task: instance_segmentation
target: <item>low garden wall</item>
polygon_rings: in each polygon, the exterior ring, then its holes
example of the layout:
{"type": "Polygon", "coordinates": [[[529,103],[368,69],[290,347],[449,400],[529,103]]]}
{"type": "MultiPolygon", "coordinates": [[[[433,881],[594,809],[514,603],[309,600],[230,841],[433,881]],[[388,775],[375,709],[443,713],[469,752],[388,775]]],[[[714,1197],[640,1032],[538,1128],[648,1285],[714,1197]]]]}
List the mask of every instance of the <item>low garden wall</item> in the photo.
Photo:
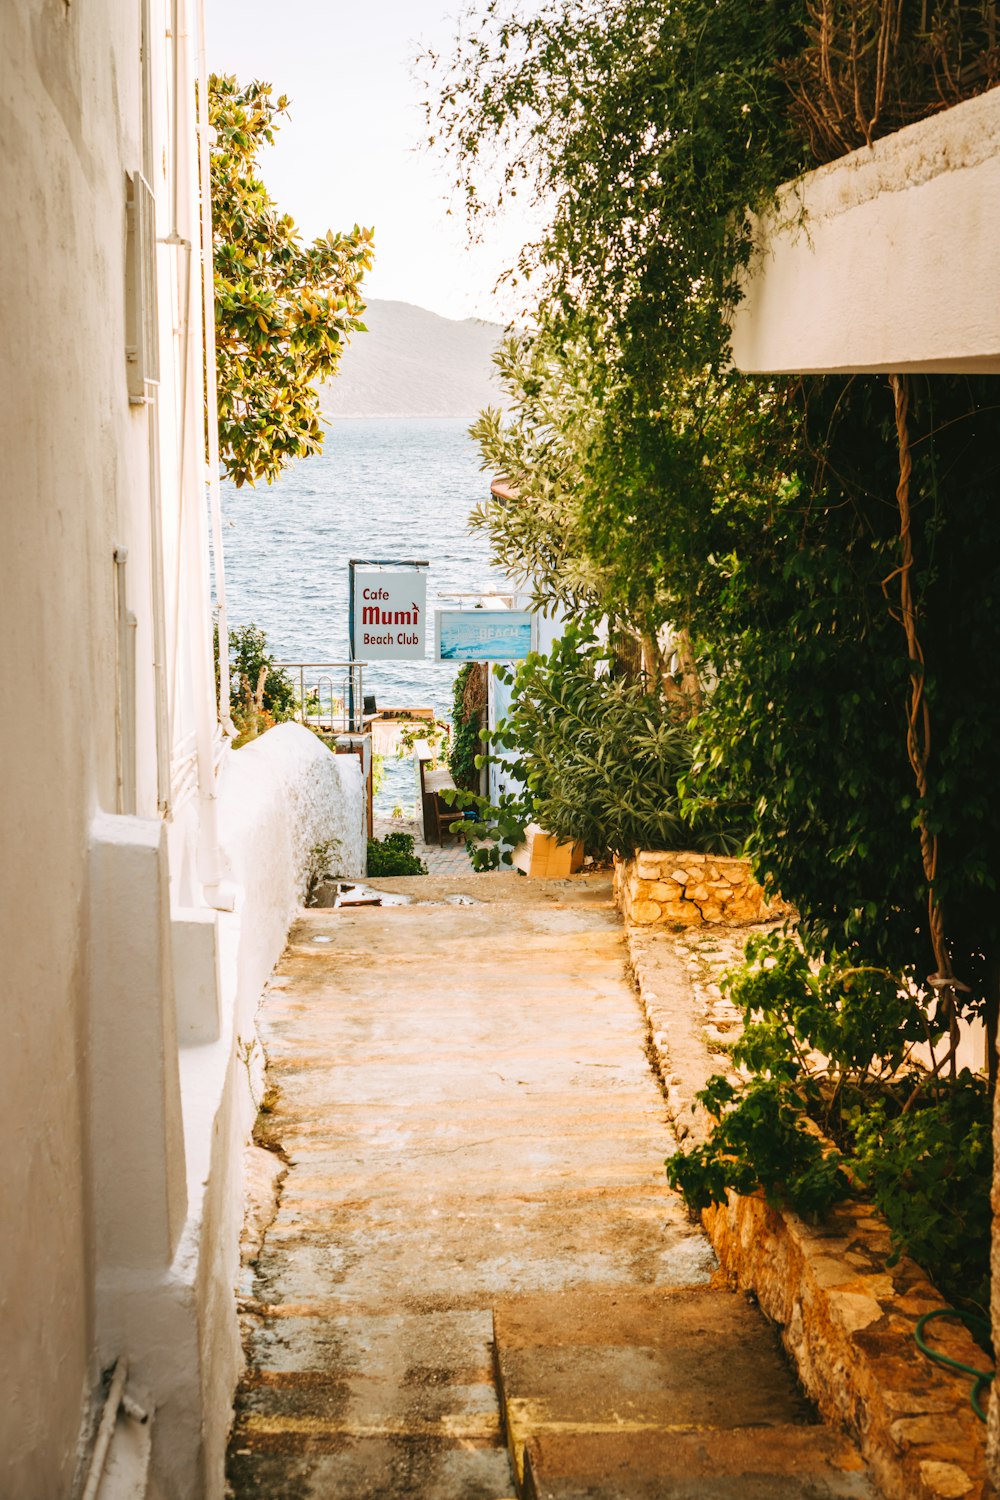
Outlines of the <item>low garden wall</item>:
{"type": "MultiPolygon", "coordinates": [[[[754,1296],[778,1330],[806,1390],[827,1419],[844,1427],[858,1444],[884,1500],[985,1500],[996,1495],[986,1479],[986,1430],[970,1406],[971,1376],[934,1365],[918,1350],[913,1334],[919,1315],[945,1306],[945,1299],[911,1258],[903,1254],[893,1263],[888,1225],[869,1201],[851,1200],[835,1205],[820,1222],[810,1222],[788,1208],[767,1203],[761,1193],[742,1196],[730,1191],[724,1204],[703,1211],[702,1220],[729,1285],[754,1296]]],[[[733,1074],[729,1049],[738,1034],[739,1015],[718,990],[718,975],[741,942],[734,934],[711,939],[712,961],[691,962],[707,940],[695,931],[679,933],[631,924],[626,929],[630,969],[649,1031],[650,1055],[678,1138],[697,1145],[705,1138],[712,1119],[694,1097],[713,1073],[733,1074]]],[[[929,1327],[927,1336],[934,1349],[978,1369],[990,1363],[961,1324],[942,1319],[929,1327]]]]}
{"type": "MultiPolygon", "coordinates": [[[[762,1195],[742,1196],[730,1191],[725,1205],[705,1210],[701,1218],[730,1283],[755,1295],[766,1315],[774,1322],[808,1392],[828,1419],[841,1422],[857,1441],[886,1500],[984,1500],[994,1493],[986,1482],[985,1430],[968,1401],[969,1377],[940,1370],[918,1351],[912,1332],[920,1315],[948,1304],[925,1275],[905,1254],[890,1266],[890,1236],[885,1222],[867,1202],[837,1204],[819,1224],[811,1225],[789,1209],[767,1205],[762,1195]]],[[[990,1363],[963,1326],[949,1321],[936,1323],[926,1336],[943,1355],[978,1368],[990,1363]]]]}
{"type": "Polygon", "coordinates": [[[629,860],[616,859],[614,883],[616,903],[626,921],[645,926],[662,922],[695,926],[703,923],[738,924],[766,921],[786,914],[790,909],[780,901],[768,902],[761,886],[754,879],[747,859],[682,851],[665,852],[641,851],[629,860]]]}

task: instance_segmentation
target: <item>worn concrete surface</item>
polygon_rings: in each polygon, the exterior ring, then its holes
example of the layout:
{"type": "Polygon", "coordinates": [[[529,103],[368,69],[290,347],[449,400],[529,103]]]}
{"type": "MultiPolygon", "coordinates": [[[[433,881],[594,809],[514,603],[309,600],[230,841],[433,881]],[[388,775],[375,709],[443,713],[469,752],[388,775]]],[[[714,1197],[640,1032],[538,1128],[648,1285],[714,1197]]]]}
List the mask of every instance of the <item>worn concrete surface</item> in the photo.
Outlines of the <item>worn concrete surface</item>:
{"type": "Polygon", "coordinates": [[[857,1451],[837,1433],[815,1425],[815,1416],[781,1353],[777,1332],[744,1297],[713,1287],[543,1293],[502,1300],[494,1311],[494,1335],[505,1422],[521,1494],[530,1500],[737,1500],[872,1500],[873,1494],[857,1451]]]}
{"type": "Polygon", "coordinates": [[[767,1428],[654,1430],[637,1437],[629,1432],[539,1434],[527,1447],[523,1500],[872,1500],[873,1493],[856,1452],[827,1429],[783,1425],[767,1428]]]}
{"type": "MultiPolygon", "coordinates": [[[[625,947],[607,878],[531,883],[512,875],[379,881],[416,899],[410,906],[304,913],[266,997],[260,1023],[276,1097],[263,1130],[288,1161],[276,1217],[268,1229],[243,1305],[248,1367],[238,1398],[228,1471],[236,1500],[403,1500],[500,1500],[515,1493],[499,1405],[495,1370],[507,1371],[509,1401],[535,1402],[523,1439],[545,1438],[546,1380],[559,1384],[557,1426],[595,1436],[603,1405],[644,1389],[652,1430],[666,1414],[662,1385],[672,1357],[662,1348],[663,1298],[710,1284],[715,1259],[664,1180],[663,1157],[671,1147],[665,1104],[644,1055],[645,1027],[625,969],[625,947]],[[647,1330],[636,1346],[526,1359],[527,1343],[571,1338],[572,1327],[611,1328],[625,1303],[647,1330]],[[532,1297],[535,1335],[523,1332],[532,1297]],[[562,1303],[562,1335],[551,1323],[562,1303]],[[634,1297],[653,1298],[643,1314],[634,1297]]],[[[809,1419],[763,1319],[721,1288],[710,1362],[704,1333],[675,1324],[674,1367],[688,1384],[711,1371],[711,1409],[728,1411],[724,1426],[766,1420],[765,1407],[786,1427],[809,1419]],[[717,1400],[729,1366],[751,1402],[717,1400]],[[757,1328],[740,1365],[733,1363],[749,1324],[757,1328]]],[[[719,1469],[731,1487],[710,1494],[745,1495],[732,1452],[719,1469]]],[[[572,1491],[610,1497],[653,1493],[619,1486],[572,1491]]],[[[827,1462],[821,1429],[807,1426],[819,1466],[827,1462]]],[[[700,1421],[684,1408],[684,1429],[700,1421]]]]}

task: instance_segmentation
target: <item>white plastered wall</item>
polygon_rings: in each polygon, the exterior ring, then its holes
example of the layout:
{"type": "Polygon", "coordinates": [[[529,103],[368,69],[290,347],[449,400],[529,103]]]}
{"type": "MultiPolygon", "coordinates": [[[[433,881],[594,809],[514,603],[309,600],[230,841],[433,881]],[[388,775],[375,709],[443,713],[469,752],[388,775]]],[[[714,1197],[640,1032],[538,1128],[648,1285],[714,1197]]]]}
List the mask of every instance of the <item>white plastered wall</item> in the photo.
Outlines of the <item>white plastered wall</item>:
{"type": "Polygon", "coordinates": [[[310,850],[332,838],[340,842],[345,873],[362,874],[366,847],[364,786],[357,757],[333,755],[315,735],[296,724],[286,724],[224,758],[219,788],[219,824],[223,859],[238,896],[235,912],[208,915],[204,908],[173,912],[175,988],[178,996],[179,1068],[186,1168],[187,1217],[172,1262],[156,1287],[137,1287],[134,1314],[154,1329],[148,1356],[160,1411],[153,1449],[155,1479],[163,1495],[182,1500],[222,1495],[225,1447],[240,1356],[233,1292],[238,1274],[238,1241],[243,1212],[241,1164],[254,1112],[245,1055],[258,1079],[262,1060],[254,1047],[256,1010],[268,976],[279,956],[303,897],[310,850]],[[190,971],[182,978],[179,950],[189,949],[190,933],[178,940],[178,925],[208,928],[214,941],[208,966],[219,974],[218,1002],[215,1006],[197,956],[206,933],[202,930],[190,971]]]}
{"type": "Polygon", "coordinates": [[[748,373],[925,372],[967,371],[1000,372],[1000,299],[995,295],[997,247],[1000,242],[1000,89],[994,89],[809,173],[780,191],[777,207],[755,225],[756,250],[732,324],[733,363],[748,373]]]}
{"type": "Polygon", "coordinates": [[[3,866],[0,870],[0,948],[4,963],[0,1083],[8,1117],[0,1185],[5,1227],[0,1239],[0,1493],[26,1500],[49,1500],[68,1494],[77,1463],[81,1414],[94,1381],[94,1253],[87,1172],[86,1039],[90,822],[97,807],[116,807],[114,548],[133,539],[133,502],[146,488],[146,414],[130,410],[125,391],[123,284],[126,165],[137,161],[138,11],[130,4],[99,0],[80,6],[21,0],[0,7],[0,40],[4,85],[0,101],[0,210],[4,222],[0,312],[4,356],[0,370],[0,523],[0,637],[4,641],[5,711],[0,747],[3,866]]]}
{"type": "MultiPolygon", "coordinates": [[[[0,191],[4,252],[0,265],[1,616],[7,710],[0,742],[0,948],[4,961],[0,1082],[8,1114],[0,1186],[5,1228],[0,1238],[0,1494],[22,1500],[70,1500],[88,1463],[105,1368],[119,1355],[128,1357],[134,1390],[152,1411],[153,1489],[164,1500],[221,1496],[229,1399],[240,1359],[233,1296],[241,1202],[240,1155],[252,1108],[236,1051],[301,890],[301,852],[364,817],[355,761],[338,762],[305,731],[274,732],[287,754],[260,745],[232,755],[231,823],[232,879],[246,879],[240,911],[218,912],[205,902],[207,816],[216,797],[213,750],[185,769],[184,758],[200,716],[214,726],[205,550],[199,331],[183,336],[184,246],[158,246],[161,381],[155,407],[129,405],[125,356],[126,174],[144,168],[157,197],[157,236],[172,229],[172,72],[169,0],[149,0],[152,146],[142,133],[141,0],[23,0],[0,7],[0,191]],[[127,549],[127,607],[136,614],[135,813],[120,810],[120,682],[115,550],[127,549]],[[158,674],[170,688],[170,743],[164,743],[158,674]],[[157,587],[167,630],[157,648],[157,587]]],[[[191,5],[180,3],[185,66],[178,138],[184,165],[181,235],[196,243],[191,5]]]]}

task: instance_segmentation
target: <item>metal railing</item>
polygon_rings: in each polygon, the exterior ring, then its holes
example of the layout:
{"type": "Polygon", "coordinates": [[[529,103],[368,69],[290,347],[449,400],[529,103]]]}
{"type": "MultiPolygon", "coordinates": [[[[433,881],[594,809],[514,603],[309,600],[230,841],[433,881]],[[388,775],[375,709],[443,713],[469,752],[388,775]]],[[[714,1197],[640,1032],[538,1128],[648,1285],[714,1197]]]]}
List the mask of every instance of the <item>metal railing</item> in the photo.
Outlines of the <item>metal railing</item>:
{"type": "Polygon", "coordinates": [[[328,733],[357,733],[363,729],[364,694],[363,689],[363,662],[275,662],[274,667],[292,677],[297,703],[297,716],[302,723],[328,733]]]}

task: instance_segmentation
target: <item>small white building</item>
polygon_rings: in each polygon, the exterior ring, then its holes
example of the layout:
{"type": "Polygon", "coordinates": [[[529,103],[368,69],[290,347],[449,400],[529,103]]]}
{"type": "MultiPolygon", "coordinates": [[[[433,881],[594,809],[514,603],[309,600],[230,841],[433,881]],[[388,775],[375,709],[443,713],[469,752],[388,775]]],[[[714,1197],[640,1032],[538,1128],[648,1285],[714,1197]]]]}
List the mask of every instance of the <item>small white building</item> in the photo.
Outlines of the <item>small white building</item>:
{"type": "Polygon", "coordinates": [[[206,467],[205,368],[213,407],[210,224],[200,213],[209,144],[196,127],[196,85],[203,52],[200,0],[20,0],[0,6],[2,77],[0,324],[3,354],[0,615],[6,705],[0,745],[0,945],[4,966],[0,1070],[7,1122],[0,1201],[0,1494],[12,1500],[71,1500],[104,1467],[97,1493],[189,1500],[221,1496],[230,1400],[240,1361],[235,1302],[243,1145],[253,1116],[246,1061],[255,1064],[253,1010],[299,901],[305,854],[334,831],[363,852],[363,804],[357,758],[332,756],[306,729],[285,725],[234,755],[219,728],[213,660],[210,538],[220,539],[217,490],[206,467]],[[106,1455],[98,1424],[107,1409],[111,1442],[106,1455]]]}

